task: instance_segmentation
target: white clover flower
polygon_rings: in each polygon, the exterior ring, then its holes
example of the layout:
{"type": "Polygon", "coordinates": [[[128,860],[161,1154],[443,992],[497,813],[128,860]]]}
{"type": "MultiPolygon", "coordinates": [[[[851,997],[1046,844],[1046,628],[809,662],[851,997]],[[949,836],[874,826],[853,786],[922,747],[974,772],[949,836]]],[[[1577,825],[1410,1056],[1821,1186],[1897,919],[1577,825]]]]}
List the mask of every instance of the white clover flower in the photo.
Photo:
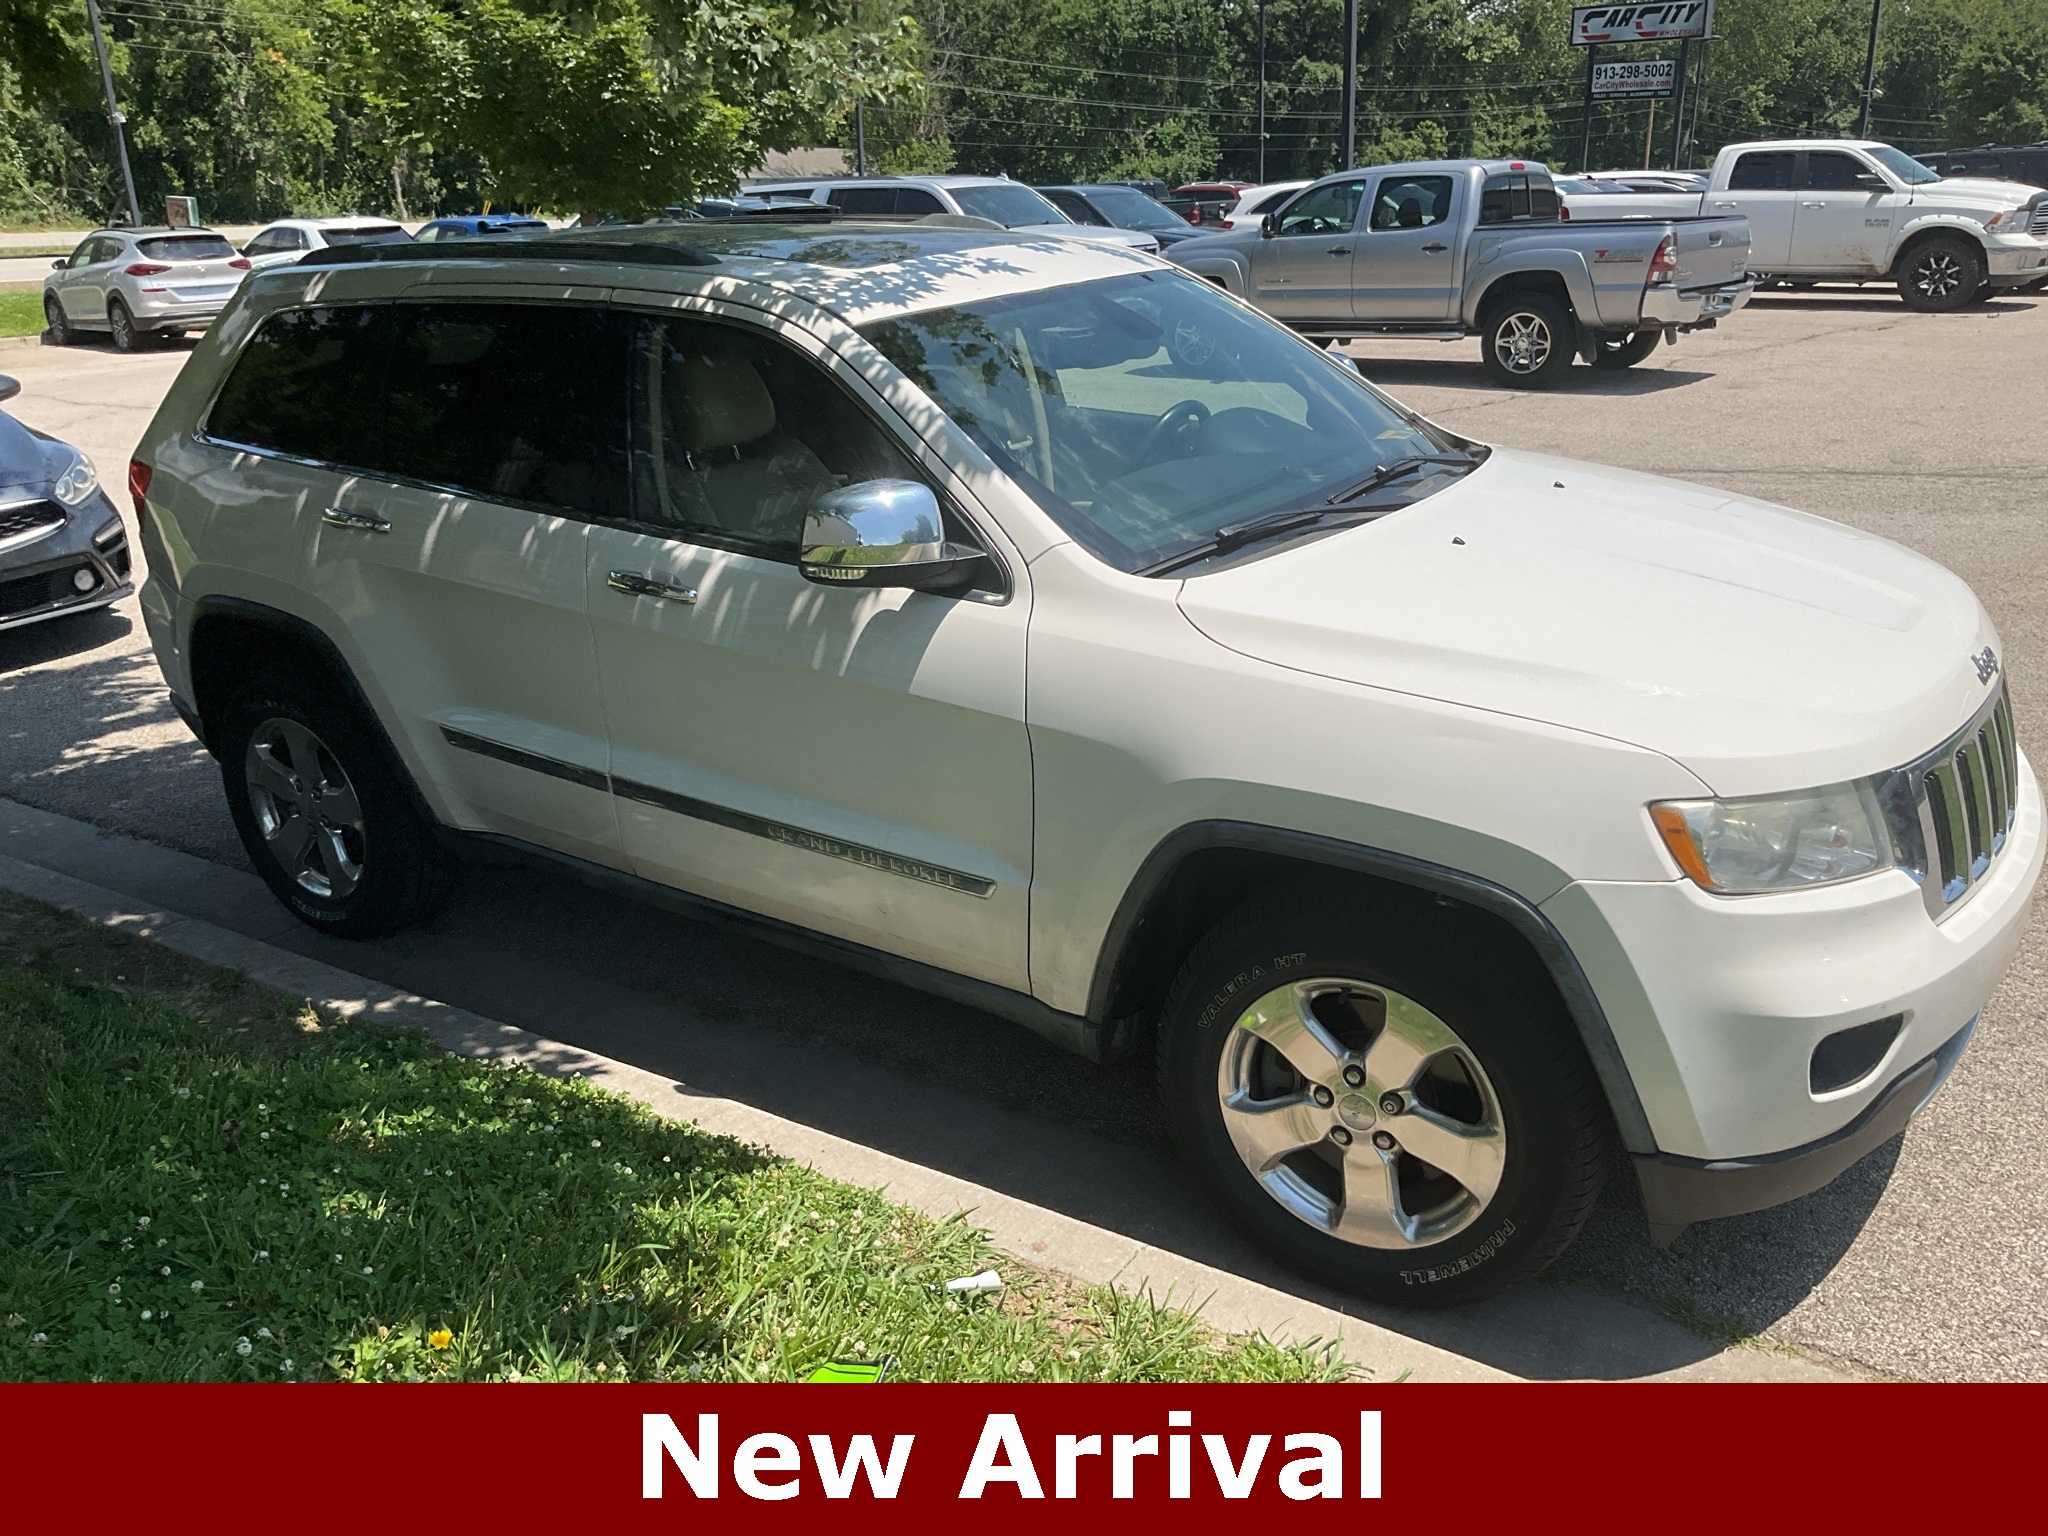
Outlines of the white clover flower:
{"type": "Polygon", "coordinates": [[[40,1331],[31,1335],[29,1342],[31,1346],[42,1346],[48,1343],[48,1334],[40,1331]]]}
{"type": "Polygon", "coordinates": [[[146,1229],[151,1225],[151,1218],[147,1215],[138,1218],[137,1225],[139,1228],[146,1229]]]}
{"type": "Polygon", "coordinates": [[[176,1091],[176,1097],[182,1099],[186,1099],[190,1097],[191,1091],[189,1087],[181,1086],[176,1091]]]}
{"type": "Polygon", "coordinates": [[[108,1294],[117,1296],[121,1293],[122,1287],[120,1282],[117,1280],[110,1283],[107,1288],[108,1294]]]}
{"type": "Polygon", "coordinates": [[[259,1133],[259,1140],[266,1140],[270,1139],[270,1134],[266,1131],[259,1133]]]}
{"type": "Polygon", "coordinates": [[[596,1139],[592,1139],[589,1145],[593,1148],[598,1148],[602,1145],[601,1140],[596,1139]]]}
{"type": "Polygon", "coordinates": [[[166,1265],[160,1268],[160,1274],[167,1277],[172,1273],[170,1266],[166,1265]]]}
{"type": "Polygon", "coordinates": [[[148,1309],[144,1309],[140,1315],[143,1321],[147,1321],[152,1320],[154,1314],[152,1310],[148,1309]]]}
{"type": "Polygon", "coordinates": [[[279,1369],[281,1374],[286,1374],[294,1369],[295,1362],[287,1357],[281,1364],[279,1369]]]}
{"type": "Polygon", "coordinates": [[[168,1238],[158,1238],[156,1245],[160,1248],[166,1247],[168,1244],[168,1238]]]}
{"type": "Polygon", "coordinates": [[[268,1113],[268,1107],[265,1103],[259,1102],[256,1107],[258,1113],[268,1113]]]}
{"type": "Polygon", "coordinates": [[[269,1250],[258,1250],[255,1255],[256,1259],[261,1260],[267,1260],[269,1256],[269,1250]]]}
{"type": "Polygon", "coordinates": [[[287,1181],[279,1181],[278,1188],[280,1193],[289,1193],[290,1185],[287,1181]]]}
{"type": "Polygon", "coordinates": [[[190,1283],[190,1290],[196,1294],[204,1291],[204,1281],[196,1279],[190,1283]]]}
{"type": "Polygon", "coordinates": [[[374,1266],[364,1266],[361,1273],[366,1276],[374,1274],[374,1266]]]}
{"type": "Polygon", "coordinates": [[[252,1354],[254,1346],[248,1336],[238,1337],[234,1346],[235,1353],[241,1357],[246,1358],[252,1354]]]}
{"type": "Polygon", "coordinates": [[[264,1340],[270,1340],[273,1336],[272,1331],[266,1326],[257,1329],[257,1337],[264,1340]]]}

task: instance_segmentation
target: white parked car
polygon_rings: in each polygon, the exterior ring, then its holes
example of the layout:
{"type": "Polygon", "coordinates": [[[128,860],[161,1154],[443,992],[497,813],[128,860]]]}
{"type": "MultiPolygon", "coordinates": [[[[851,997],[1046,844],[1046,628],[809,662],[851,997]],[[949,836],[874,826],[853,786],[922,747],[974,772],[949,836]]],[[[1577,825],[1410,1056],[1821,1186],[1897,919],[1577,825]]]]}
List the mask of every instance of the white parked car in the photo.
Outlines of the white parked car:
{"type": "Polygon", "coordinates": [[[1658,1234],[1810,1192],[1898,1132],[1947,1078],[2021,936],[2043,859],[2041,795],[2015,739],[1993,623],[1957,576],[1886,540],[1728,492],[1482,444],[1427,422],[1215,286],[1128,251],[967,229],[705,222],[327,253],[250,279],[173,384],[129,471],[149,567],[140,604],[175,704],[215,757],[247,854],[286,907],[324,933],[384,935],[429,911],[453,846],[490,844],[703,909],[988,1010],[1093,1058],[1156,1049],[1170,1126],[1189,1164],[1258,1241],[1305,1271],[1387,1302],[1469,1301],[1539,1271],[1571,1241],[1620,1142],[1658,1234]]]}
{"type": "Polygon", "coordinates": [[[901,218],[948,214],[980,218],[1017,232],[1053,234],[1156,253],[1160,242],[1149,232],[1079,223],[1032,187],[1000,177],[942,175],[925,177],[857,178],[749,183],[741,193],[774,202],[809,201],[835,208],[849,215],[901,218]]]}
{"type": "Polygon", "coordinates": [[[80,332],[107,332],[116,349],[127,353],[142,346],[146,335],[174,336],[209,325],[251,266],[222,235],[206,229],[105,229],[88,236],[69,257],[56,259],[43,282],[43,302],[48,336],[54,345],[72,344],[80,332]]]}
{"type": "Polygon", "coordinates": [[[1265,213],[1274,211],[1293,193],[1309,185],[1308,179],[1263,184],[1248,188],[1231,208],[1216,221],[1218,230],[1227,231],[1256,224],[1265,213]]]}
{"type": "Polygon", "coordinates": [[[359,216],[278,220],[262,228],[244,244],[243,253],[257,270],[293,263],[312,250],[374,242],[407,241],[411,238],[403,226],[389,219],[359,216]]]}

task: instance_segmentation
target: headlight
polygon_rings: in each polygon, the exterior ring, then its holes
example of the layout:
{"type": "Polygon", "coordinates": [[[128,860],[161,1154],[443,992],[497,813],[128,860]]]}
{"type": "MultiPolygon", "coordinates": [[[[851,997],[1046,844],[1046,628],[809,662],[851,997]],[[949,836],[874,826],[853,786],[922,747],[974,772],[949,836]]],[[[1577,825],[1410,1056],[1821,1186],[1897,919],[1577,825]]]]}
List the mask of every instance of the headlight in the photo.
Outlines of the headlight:
{"type": "Polygon", "coordinates": [[[89,457],[73,447],[73,462],[56,481],[53,491],[54,498],[65,506],[74,507],[81,505],[99,486],[95,467],[89,457]]]}
{"type": "Polygon", "coordinates": [[[1817,886],[1858,878],[1891,867],[1893,860],[1882,812],[1868,783],[1842,783],[1789,795],[1735,799],[1660,802],[1649,810],[1663,841],[1685,874],[1705,889],[1721,894],[1752,894],[1817,886]]]}

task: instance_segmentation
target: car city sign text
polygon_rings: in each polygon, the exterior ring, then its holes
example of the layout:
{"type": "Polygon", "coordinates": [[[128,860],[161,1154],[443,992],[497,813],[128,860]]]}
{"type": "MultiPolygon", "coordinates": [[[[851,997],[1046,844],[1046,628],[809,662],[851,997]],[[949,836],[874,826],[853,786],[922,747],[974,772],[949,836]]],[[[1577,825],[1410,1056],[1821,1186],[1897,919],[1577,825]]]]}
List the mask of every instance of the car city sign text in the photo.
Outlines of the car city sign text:
{"type": "Polygon", "coordinates": [[[1672,3],[1576,7],[1571,14],[1571,45],[1589,47],[1655,41],[1700,38],[1711,35],[1714,0],[1671,0],[1672,3]]]}
{"type": "Polygon", "coordinates": [[[774,1432],[750,1434],[728,1449],[722,1449],[718,1413],[699,1413],[691,1436],[667,1413],[642,1413],[642,1498],[657,1499],[674,1492],[698,1499],[719,1499],[729,1486],[744,1498],[777,1502],[808,1496],[842,1501],[851,1497],[978,1500],[994,1496],[1028,1500],[1245,1499],[1274,1492],[1291,1500],[1381,1498],[1381,1411],[1360,1411],[1355,1446],[1325,1432],[1194,1435],[1190,1411],[1168,1411],[1163,1434],[1058,1434],[1034,1457],[1015,1413],[987,1413],[975,1448],[965,1464],[927,1469],[913,1463],[915,1434],[893,1434],[885,1454],[870,1435],[807,1434],[808,1463],[796,1437],[774,1432]]]}

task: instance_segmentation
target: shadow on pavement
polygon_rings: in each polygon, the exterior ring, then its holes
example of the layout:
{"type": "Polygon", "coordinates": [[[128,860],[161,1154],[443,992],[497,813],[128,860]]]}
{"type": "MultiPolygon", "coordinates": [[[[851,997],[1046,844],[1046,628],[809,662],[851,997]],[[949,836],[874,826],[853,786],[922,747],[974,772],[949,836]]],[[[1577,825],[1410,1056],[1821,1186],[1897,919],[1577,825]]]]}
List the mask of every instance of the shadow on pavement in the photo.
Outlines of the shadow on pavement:
{"type": "MultiPolygon", "coordinates": [[[[1497,385],[1477,362],[1443,361],[1362,356],[1357,359],[1362,372],[1371,382],[1394,390],[1406,386],[1429,386],[1498,395],[1510,399],[1524,393],[1497,385]]],[[[1604,370],[1576,364],[1557,384],[1541,392],[1555,395],[1628,396],[1652,394],[1715,378],[1714,373],[1674,368],[1642,367],[1624,370],[1604,370]]]]}
{"type": "Polygon", "coordinates": [[[111,607],[0,631],[0,675],[87,653],[126,639],[135,631],[135,622],[118,608],[111,607]]]}
{"type": "MultiPolygon", "coordinates": [[[[1892,313],[1917,318],[1920,313],[1909,309],[1889,291],[1882,290],[1872,293],[1853,290],[1794,290],[1774,292],[1759,292],[1752,297],[1752,304],[1784,309],[1871,311],[1892,313]]],[[[1959,310],[1924,316],[1930,320],[2023,312],[2036,306],[2042,300],[2032,295],[2013,294],[1971,305],[1959,310]]]]}

